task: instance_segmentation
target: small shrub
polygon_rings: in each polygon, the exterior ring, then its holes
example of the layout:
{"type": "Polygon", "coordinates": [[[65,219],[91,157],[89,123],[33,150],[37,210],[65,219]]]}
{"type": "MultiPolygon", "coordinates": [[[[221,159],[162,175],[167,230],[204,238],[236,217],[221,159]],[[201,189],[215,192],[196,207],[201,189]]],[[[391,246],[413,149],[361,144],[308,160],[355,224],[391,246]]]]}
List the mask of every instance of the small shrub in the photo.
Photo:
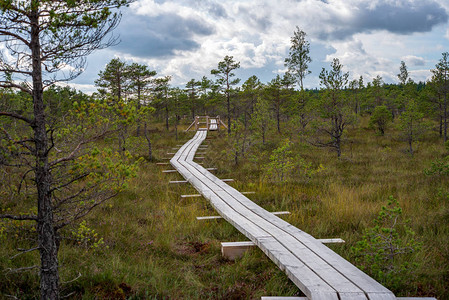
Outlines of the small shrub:
{"type": "Polygon", "coordinates": [[[292,151],[290,150],[291,142],[286,138],[280,146],[273,151],[270,157],[270,162],[266,165],[267,169],[267,176],[272,180],[276,182],[284,182],[288,181],[292,173],[295,166],[294,159],[292,155],[292,151]]]}
{"type": "Polygon", "coordinates": [[[311,162],[308,162],[303,158],[299,156],[293,156],[291,149],[292,143],[286,138],[278,148],[274,149],[270,157],[270,162],[266,166],[267,177],[272,181],[282,183],[290,181],[294,178],[304,181],[308,181],[317,173],[325,169],[321,164],[318,168],[314,168],[311,162]]]}
{"type": "Polygon", "coordinates": [[[429,169],[425,169],[424,172],[425,174],[429,176],[434,175],[444,176],[449,175],[449,156],[442,160],[437,160],[431,163],[431,165],[429,169]]]}
{"type": "Polygon", "coordinates": [[[72,231],[72,237],[78,245],[86,249],[93,249],[93,250],[97,249],[104,244],[104,242],[103,238],[99,238],[97,233],[86,225],[86,221],[82,221],[76,231],[72,231]]]}
{"type": "Polygon", "coordinates": [[[417,266],[416,263],[409,263],[410,255],[419,249],[421,245],[413,239],[415,233],[407,226],[406,222],[401,222],[402,210],[394,196],[390,196],[388,201],[387,206],[383,206],[378,216],[374,221],[375,226],[365,230],[362,239],[351,249],[355,256],[358,267],[383,284],[393,289],[398,289],[406,283],[410,282],[410,278],[417,266]]]}

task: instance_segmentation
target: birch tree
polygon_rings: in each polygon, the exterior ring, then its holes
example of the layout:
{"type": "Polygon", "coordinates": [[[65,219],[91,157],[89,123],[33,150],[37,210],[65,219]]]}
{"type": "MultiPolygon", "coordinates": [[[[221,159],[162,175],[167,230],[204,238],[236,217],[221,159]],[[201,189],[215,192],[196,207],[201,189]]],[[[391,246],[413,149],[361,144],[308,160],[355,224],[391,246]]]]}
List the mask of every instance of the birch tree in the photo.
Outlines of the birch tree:
{"type": "Polygon", "coordinates": [[[285,65],[288,69],[288,72],[294,76],[298,81],[301,90],[304,89],[303,85],[303,81],[306,76],[312,72],[307,68],[312,61],[309,55],[310,49],[310,43],[306,39],[306,33],[297,26],[295,31],[293,37],[291,37],[291,44],[289,52],[289,57],[285,59],[285,65]]]}

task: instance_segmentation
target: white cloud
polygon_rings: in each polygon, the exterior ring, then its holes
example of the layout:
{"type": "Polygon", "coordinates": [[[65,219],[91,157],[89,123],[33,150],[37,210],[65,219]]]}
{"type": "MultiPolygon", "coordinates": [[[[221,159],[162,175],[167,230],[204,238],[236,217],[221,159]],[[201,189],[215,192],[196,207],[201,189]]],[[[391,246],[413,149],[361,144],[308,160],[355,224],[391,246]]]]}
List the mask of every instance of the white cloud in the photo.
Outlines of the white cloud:
{"type": "Polygon", "coordinates": [[[424,66],[426,62],[424,58],[412,55],[408,55],[403,57],[402,56],[402,60],[408,65],[417,66],[424,66]]]}
{"type": "MultiPolygon", "coordinates": [[[[310,84],[316,84],[321,66],[328,68],[330,59],[337,56],[354,78],[363,75],[367,81],[378,75],[395,82],[401,59],[405,60],[415,74],[420,74],[434,58],[429,58],[435,50],[437,44],[446,49],[449,47],[449,31],[445,27],[442,33],[435,33],[434,26],[439,23],[441,27],[448,25],[444,21],[449,11],[449,4],[444,0],[330,0],[326,1],[308,0],[295,1],[291,0],[270,1],[266,0],[230,0],[223,4],[214,0],[179,0],[167,1],[141,0],[131,4],[128,15],[124,15],[124,21],[132,23],[133,14],[155,26],[150,33],[159,34],[156,38],[142,35],[142,41],[147,41],[147,47],[132,51],[139,41],[120,51],[120,56],[141,63],[145,63],[162,75],[173,75],[173,85],[185,83],[191,78],[198,79],[204,75],[211,77],[210,72],[226,54],[233,56],[236,61],[241,61],[241,69],[252,69],[273,68],[267,74],[273,74],[284,70],[284,59],[287,55],[291,37],[296,25],[304,30],[313,45],[319,46],[318,53],[310,52],[314,67],[312,75],[308,76],[310,84]],[[167,22],[158,22],[161,18],[165,21],[174,16],[185,23],[167,22]],[[188,30],[177,28],[177,23],[179,27],[185,24],[192,26],[188,30]],[[174,42],[162,44],[168,37],[174,42]],[[159,51],[157,55],[152,52],[156,47],[159,51]],[[165,35],[177,32],[169,37],[165,35]]],[[[265,82],[272,78],[260,78],[265,82]]]]}

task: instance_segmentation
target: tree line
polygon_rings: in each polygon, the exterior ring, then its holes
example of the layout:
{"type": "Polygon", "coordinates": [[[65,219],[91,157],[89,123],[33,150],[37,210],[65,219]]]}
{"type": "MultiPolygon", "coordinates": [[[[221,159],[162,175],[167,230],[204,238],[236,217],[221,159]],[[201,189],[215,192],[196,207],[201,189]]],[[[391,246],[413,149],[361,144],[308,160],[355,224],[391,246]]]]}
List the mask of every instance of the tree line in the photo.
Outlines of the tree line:
{"type": "Polygon", "coordinates": [[[229,135],[235,126],[231,120],[242,123],[242,129],[259,132],[264,144],[267,130],[273,127],[280,135],[283,131],[282,125],[297,128],[297,132],[307,136],[310,143],[316,146],[334,149],[340,158],[345,130],[349,125],[355,125],[361,115],[370,115],[370,126],[383,136],[394,120],[403,132],[409,147],[409,153],[413,154],[413,144],[425,131],[430,120],[436,121],[440,137],[446,143],[448,122],[447,102],[449,61],[449,53],[445,52],[432,72],[432,78],[427,82],[415,82],[411,79],[405,62],[401,61],[398,74],[399,84],[386,84],[380,75],[368,82],[361,76],[351,81],[349,72],[345,72],[338,58],[333,59],[329,69],[323,68],[319,75],[321,89],[304,89],[303,80],[310,72],[308,65],[311,61],[309,54],[310,46],[305,33],[297,27],[291,40],[289,55],[285,60],[286,72],[263,84],[255,74],[238,86],[240,79],[235,77],[234,71],[241,65],[231,56],[225,56],[210,73],[215,78],[190,79],[183,88],[170,86],[170,76],[155,78],[156,72],[148,70],[146,66],[134,64],[127,65],[119,59],[113,59],[100,74],[96,83],[99,88],[97,97],[109,97],[120,99],[123,92],[127,99],[137,101],[138,106],[144,103],[155,109],[154,118],[164,122],[168,131],[171,119],[176,132],[181,117],[193,119],[195,115],[221,115],[227,118],[229,135]],[[139,78],[138,72],[132,70],[138,66],[147,72],[147,78],[138,84],[140,90],[136,92],[133,76],[139,78]]]}

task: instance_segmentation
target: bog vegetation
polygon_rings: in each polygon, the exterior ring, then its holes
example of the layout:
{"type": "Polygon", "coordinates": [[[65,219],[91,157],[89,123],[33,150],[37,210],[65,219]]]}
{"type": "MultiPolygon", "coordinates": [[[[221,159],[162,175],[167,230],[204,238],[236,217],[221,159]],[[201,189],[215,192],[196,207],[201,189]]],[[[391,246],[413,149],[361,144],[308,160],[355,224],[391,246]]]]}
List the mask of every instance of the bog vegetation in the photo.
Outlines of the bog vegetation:
{"type": "MultiPolygon", "coordinates": [[[[233,263],[220,256],[220,241],[241,241],[243,236],[223,220],[196,221],[195,216],[216,214],[203,198],[180,198],[181,194],[194,194],[190,186],[170,186],[167,181],[180,175],[162,173],[158,162],[163,162],[168,153],[193,135],[184,131],[196,115],[219,115],[228,121],[228,131],[212,132],[204,166],[217,167],[219,178],[236,178],[235,186],[241,191],[255,191],[248,197],[269,211],[289,210],[287,221],[317,238],[342,237],[347,244],[329,246],[400,296],[433,296],[449,299],[449,159],[447,95],[449,88],[449,53],[443,53],[428,82],[413,82],[403,61],[398,69],[399,84],[385,84],[381,77],[353,79],[337,58],[320,75],[320,89],[304,90],[303,79],[308,75],[309,47],[305,33],[297,27],[286,63],[289,72],[264,84],[254,75],[240,85],[233,72],[239,65],[235,58],[227,55],[209,75],[190,80],[185,87],[172,87],[170,75],[161,76],[145,65],[113,59],[95,80],[99,92],[89,95],[50,82],[48,86],[32,86],[15,83],[26,75],[39,79],[35,69],[23,70],[1,58],[0,111],[0,294],[12,298],[34,298],[137,299],[159,298],[182,299],[228,299],[255,298],[265,295],[300,295],[299,290],[257,248],[233,263]]],[[[117,21],[106,8],[100,15],[89,15],[78,24],[102,29],[105,36],[117,21]]],[[[49,16],[60,28],[78,20],[69,3],[69,12],[49,16]]],[[[48,29],[50,36],[62,38],[69,32],[48,29]]],[[[21,49],[21,57],[36,58],[33,47],[30,52],[21,49]]],[[[127,1],[109,1],[105,7],[118,7],[127,1]]],[[[75,55],[75,49],[56,48],[66,54],[75,55]]],[[[17,20],[18,11],[12,11],[9,22],[17,20]]],[[[37,4],[28,8],[32,12],[40,11],[37,4]]],[[[89,5],[108,1],[85,1],[89,5]]],[[[11,35],[5,42],[18,38],[11,35]]],[[[2,12],[12,8],[3,5],[2,12]]]]}

